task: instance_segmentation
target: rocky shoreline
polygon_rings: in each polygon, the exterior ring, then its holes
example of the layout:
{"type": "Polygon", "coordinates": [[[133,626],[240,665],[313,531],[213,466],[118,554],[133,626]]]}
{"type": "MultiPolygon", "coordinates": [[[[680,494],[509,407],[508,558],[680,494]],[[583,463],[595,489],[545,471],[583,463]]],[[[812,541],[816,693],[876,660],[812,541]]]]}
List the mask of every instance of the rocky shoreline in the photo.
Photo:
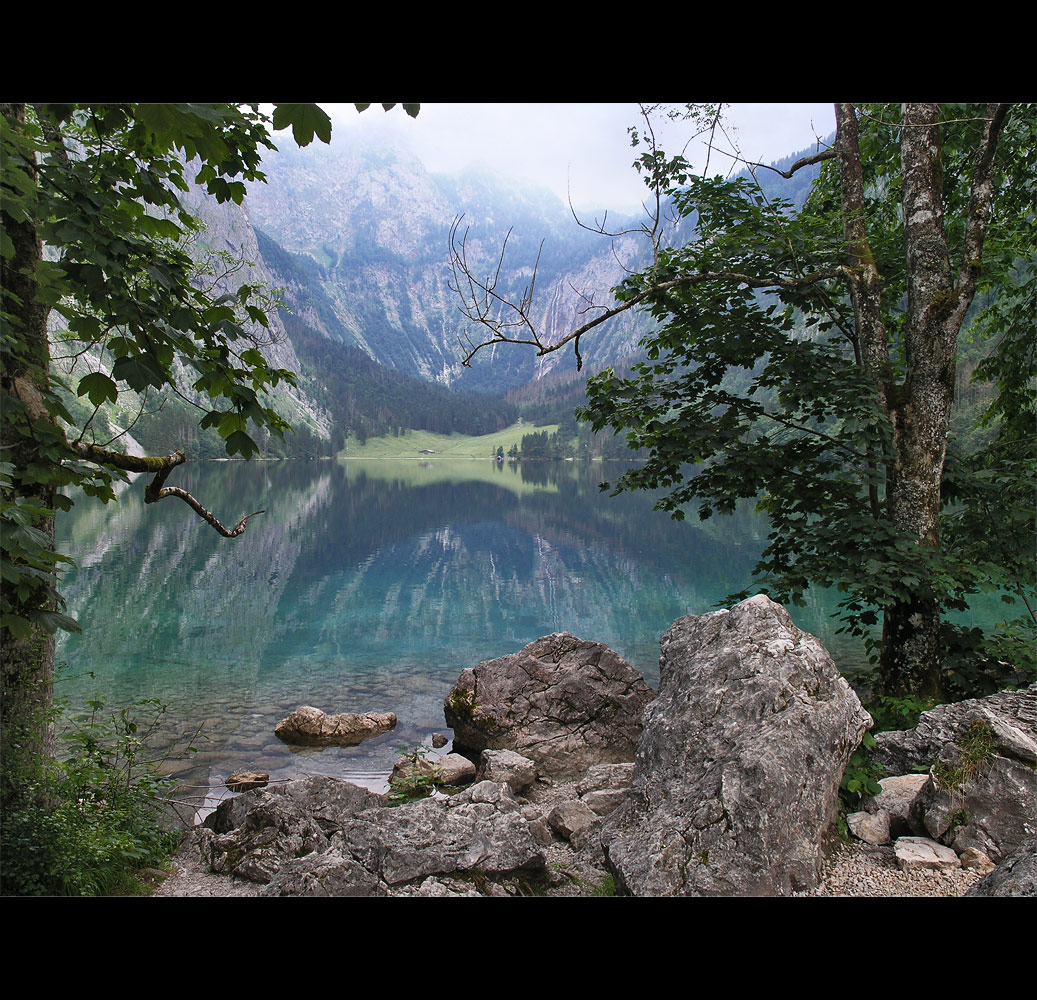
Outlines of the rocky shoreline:
{"type": "MultiPolygon", "coordinates": [[[[875,847],[859,841],[832,842],[824,864],[822,880],[815,889],[794,894],[799,897],[961,897],[982,878],[981,871],[974,869],[901,871],[897,866],[892,847],[875,847]]],[[[198,834],[194,832],[189,834],[173,862],[170,874],[164,879],[152,895],[160,897],[259,897],[263,891],[261,885],[211,871],[203,862],[198,847],[198,834]]],[[[546,887],[544,896],[587,897],[596,895],[607,874],[603,869],[579,864],[569,849],[559,846],[548,863],[558,871],[571,873],[560,877],[558,885],[546,887]],[[578,872],[579,883],[569,877],[578,872]]]]}
{"type": "MultiPolygon", "coordinates": [[[[886,778],[846,821],[856,838],[846,842],[833,835],[843,772],[872,722],[818,640],[798,630],[782,607],[759,595],[728,610],[678,619],[662,639],[658,694],[611,649],[564,633],[543,637],[520,651],[463,671],[443,706],[454,744],[398,763],[391,797],[320,775],[227,798],[190,837],[157,895],[462,896],[937,896],[1034,894],[1037,863],[1037,687],[934,709],[911,732],[882,734],[875,756],[902,777],[886,778]]],[[[301,709],[307,731],[352,736],[362,716],[333,716],[301,709]]]]}

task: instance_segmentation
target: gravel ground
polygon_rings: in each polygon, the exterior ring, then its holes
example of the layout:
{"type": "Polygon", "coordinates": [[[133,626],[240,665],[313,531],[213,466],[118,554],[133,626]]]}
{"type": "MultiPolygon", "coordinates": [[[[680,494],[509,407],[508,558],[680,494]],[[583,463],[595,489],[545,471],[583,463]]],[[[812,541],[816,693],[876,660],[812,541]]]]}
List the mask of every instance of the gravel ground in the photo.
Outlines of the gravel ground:
{"type": "Polygon", "coordinates": [[[825,862],[822,883],[814,890],[795,894],[801,896],[883,897],[901,896],[916,897],[961,897],[982,875],[975,869],[956,869],[945,871],[924,870],[909,872],[901,872],[896,863],[892,847],[875,847],[856,841],[852,843],[841,842],[829,855],[825,862]]]}
{"type": "MultiPolygon", "coordinates": [[[[891,847],[873,847],[859,842],[849,843],[837,842],[826,861],[822,883],[812,891],[796,894],[800,896],[883,897],[960,897],[982,876],[975,870],[959,869],[947,872],[925,871],[905,873],[897,868],[891,847]]],[[[165,897],[197,897],[258,896],[262,887],[253,883],[211,873],[203,866],[193,837],[189,837],[175,860],[175,871],[159,887],[153,895],[165,897]]],[[[602,874],[579,860],[566,846],[558,844],[548,849],[548,858],[553,868],[578,873],[582,884],[564,878],[547,895],[589,895],[591,886],[602,874]]]]}

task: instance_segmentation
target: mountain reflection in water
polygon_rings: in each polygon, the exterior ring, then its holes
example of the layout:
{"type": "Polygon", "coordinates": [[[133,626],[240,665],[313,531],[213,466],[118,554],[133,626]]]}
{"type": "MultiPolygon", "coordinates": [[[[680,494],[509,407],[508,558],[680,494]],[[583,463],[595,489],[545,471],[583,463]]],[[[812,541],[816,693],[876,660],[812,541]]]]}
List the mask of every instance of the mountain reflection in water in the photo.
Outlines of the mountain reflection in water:
{"type": "MultiPolygon", "coordinates": [[[[463,668],[518,649],[539,636],[560,630],[608,644],[657,686],[659,637],[682,614],[708,612],[728,594],[751,585],[751,571],[766,543],[767,520],[748,507],[732,517],[674,522],[644,495],[607,496],[596,485],[621,470],[598,463],[497,464],[485,461],[206,463],[185,467],[172,485],[184,485],[228,523],[244,511],[266,507],[239,539],[225,539],[173,500],[145,507],[140,479],[107,508],[85,498],[59,520],[59,548],[78,560],[61,588],[85,632],[59,640],[59,695],[80,708],[98,692],[116,709],[149,697],[167,704],[165,738],[201,727],[204,738],[189,765],[179,765],[198,795],[217,794],[227,773],[242,766],[270,772],[273,779],[308,773],[334,774],[380,787],[402,742],[417,744],[444,727],[441,702],[463,668]],[[273,736],[275,722],[303,703],[332,712],[394,711],[400,719],[396,731],[353,748],[290,749],[273,736]]],[[[805,609],[792,609],[798,625],[819,635],[844,662],[861,655],[856,646],[837,643],[824,594],[805,609]]]]}

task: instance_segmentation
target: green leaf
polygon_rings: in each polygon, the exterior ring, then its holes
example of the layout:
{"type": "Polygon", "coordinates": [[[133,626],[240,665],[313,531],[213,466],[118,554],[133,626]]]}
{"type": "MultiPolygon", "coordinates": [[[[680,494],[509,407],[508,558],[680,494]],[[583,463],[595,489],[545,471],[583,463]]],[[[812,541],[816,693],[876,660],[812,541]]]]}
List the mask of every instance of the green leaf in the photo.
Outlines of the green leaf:
{"type": "Polygon", "coordinates": [[[105,401],[116,402],[118,398],[118,388],[115,382],[109,377],[101,372],[93,372],[84,377],[80,382],[77,393],[80,397],[87,395],[94,406],[101,406],[105,401]]]}
{"type": "Polygon", "coordinates": [[[291,126],[295,142],[303,148],[311,143],[315,134],[324,143],[330,143],[332,128],[330,117],[317,104],[275,104],[273,119],[273,127],[277,132],[291,126]]]}
{"type": "Polygon", "coordinates": [[[250,458],[259,450],[255,443],[244,431],[236,430],[226,439],[226,450],[228,455],[233,455],[239,453],[246,459],[250,458]]]}
{"type": "Polygon", "coordinates": [[[82,633],[82,628],[73,618],[58,612],[50,610],[37,610],[29,612],[29,617],[40,624],[51,633],[55,632],[58,628],[73,633],[82,633]]]}
{"type": "Polygon", "coordinates": [[[149,386],[160,388],[167,380],[165,374],[155,360],[145,355],[125,356],[118,358],[113,366],[113,376],[119,381],[125,381],[133,390],[140,391],[149,386]]]}

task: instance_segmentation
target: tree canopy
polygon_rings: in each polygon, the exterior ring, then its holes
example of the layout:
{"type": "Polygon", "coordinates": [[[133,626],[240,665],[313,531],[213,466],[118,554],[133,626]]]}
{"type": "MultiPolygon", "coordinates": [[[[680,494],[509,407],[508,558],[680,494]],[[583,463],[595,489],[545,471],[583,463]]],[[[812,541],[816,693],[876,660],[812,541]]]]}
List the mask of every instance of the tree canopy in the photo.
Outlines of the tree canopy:
{"type": "MultiPolygon", "coordinates": [[[[543,354],[573,343],[622,310],[639,306],[654,316],[656,327],[640,342],[646,358],[625,378],[609,370],[591,379],[581,417],[598,429],[611,428],[649,456],[615,483],[614,489],[664,489],[658,506],[679,518],[695,503],[700,517],[732,511],[739,498],[752,498],[771,516],[771,537],[757,570],[776,598],[798,604],[809,586],[838,587],[847,627],[862,635],[881,618],[880,685],[887,694],[961,692],[982,683],[983,668],[940,669],[963,630],[953,635],[942,618],[980,589],[1027,601],[1034,588],[1034,299],[1037,283],[1033,209],[1037,178],[1032,156],[1037,116],[1033,106],[838,106],[836,140],[783,171],[790,176],[809,164],[822,170],[802,208],[768,196],[754,177],[696,176],[683,156],[669,157],[653,144],[649,128],[634,138],[647,145],[637,161],[652,189],[694,227],[693,239],[672,247],[657,239],[651,266],[616,289],[616,303],[555,344],[543,344],[528,321],[529,303],[500,303],[502,311],[469,312],[492,331],[483,343],[530,342],[543,354]],[[974,376],[995,381],[983,447],[965,455],[948,439],[959,339],[987,337],[989,352],[974,376]]],[[[690,108],[709,128],[720,109],[690,108]]]]}
{"type": "MultiPolygon", "coordinates": [[[[272,119],[255,104],[8,104],[0,107],[0,151],[2,158],[2,419],[0,426],[0,511],[3,533],[2,573],[3,719],[7,728],[22,729],[50,697],[53,651],[48,633],[77,625],[61,612],[54,571],[67,558],[53,548],[53,515],[73,502],[57,491],[70,486],[107,502],[114,497],[112,481],[130,471],[150,473],[146,502],[177,496],[226,536],[242,533],[251,513],[229,528],[185,490],[164,484],[171,471],[187,458],[182,452],[148,458],[126,454],[97,415],[124,391],[171,390],[202,401],[201,426],[217,428],[229,455],[252,456],[256,428],[280,434],[289,428],[270,403],[269,392],[295,376],[270,364],[261,347],[269,303],[262,289],[246,283],[222,295],[201,281],[189,244],[202,225],[186,208],[181,195],[196,183],[219,202],[242,202],[248,181],[262,181],[261,155],[275,148],[271,131],[291,128],[296,142],[329,141],[332,125],[325,111],[312,104],[274,104],[272,119]],[[78,360],[75,378],[64,383],[51,366],[53,343],[56,356],[78,360]],[[71,396],[87,400],[91,415],[77,424],[65,403],[71,396]]],[[[403,105],[408,115],[417,115],[417,105],[403,105]]]]}

